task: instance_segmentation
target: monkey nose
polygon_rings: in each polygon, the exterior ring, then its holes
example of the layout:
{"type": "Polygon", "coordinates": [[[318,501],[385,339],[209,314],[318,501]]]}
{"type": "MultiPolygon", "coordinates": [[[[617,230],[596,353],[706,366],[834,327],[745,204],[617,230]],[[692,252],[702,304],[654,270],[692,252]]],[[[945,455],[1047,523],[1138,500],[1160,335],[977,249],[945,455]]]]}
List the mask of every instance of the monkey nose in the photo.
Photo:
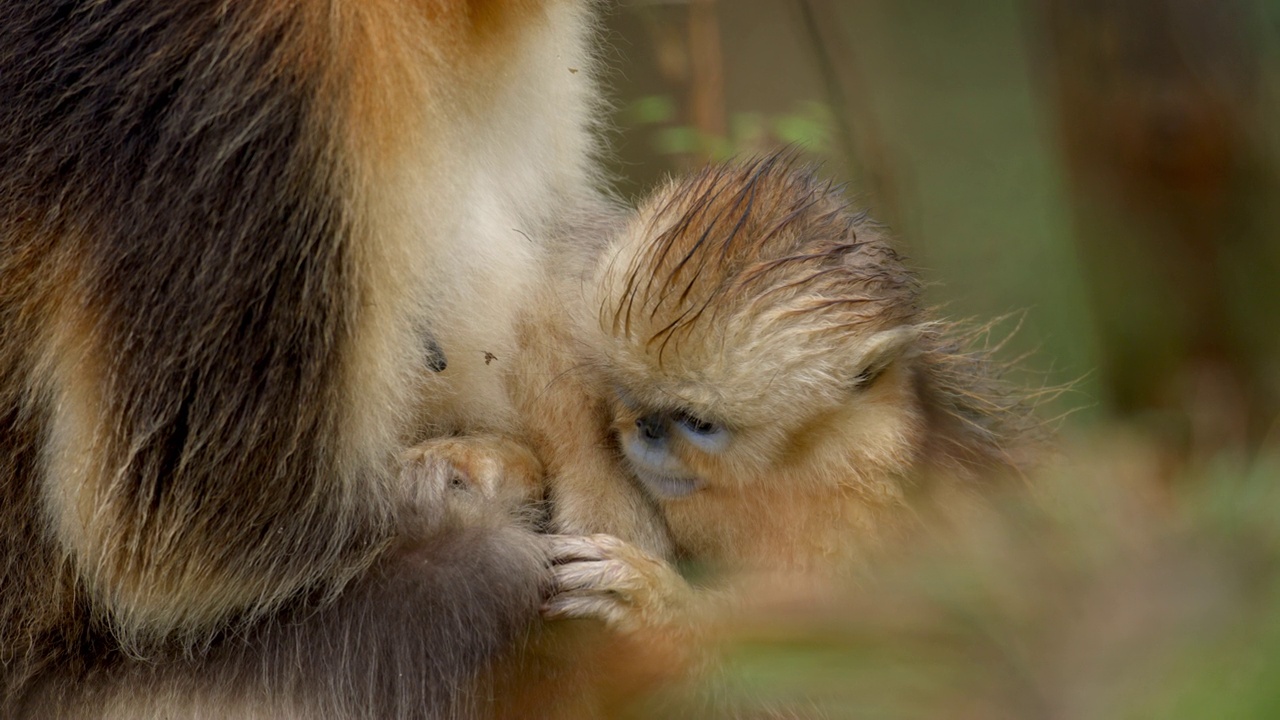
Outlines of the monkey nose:
{"type": "Polygon", "coordinates": [[[666,435],[666,423],[662,416],[655,414],[640,417],[636,421],[636,426],[642,438],[647,442],[651,443],[660,441],[664,439],[666,435]]]}

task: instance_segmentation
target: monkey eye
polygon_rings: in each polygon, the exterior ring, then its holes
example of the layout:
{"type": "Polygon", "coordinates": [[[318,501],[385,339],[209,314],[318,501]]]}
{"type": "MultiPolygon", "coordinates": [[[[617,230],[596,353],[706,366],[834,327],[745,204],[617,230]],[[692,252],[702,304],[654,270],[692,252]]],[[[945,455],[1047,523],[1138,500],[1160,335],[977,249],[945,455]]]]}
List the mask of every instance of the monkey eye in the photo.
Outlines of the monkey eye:
{"type": "Polygon", "coordinates": [[[704,419],[690,413],[682,411],[674,414],[674,426],[686,440],[700,449],[707,452],[720,452],[727,446],[729,439],[729,432],[723,425],[704,419]]]}
{"type": "Polygon", "coordinates": [[[887,369],[888,365],[882,365],[880,366],[870,366],[866,368],[853,378],[853,385],[854,389],[860,389],[868,387],[876,381],[887,369]]]}
{"type": "Polygon", "coordinates": [[[716,424],[702,419],[687,413],[681,412],[676,415],[676,421],[689,431],[696,434],[703,435],[710,435],[722,429],[716,424]]]}

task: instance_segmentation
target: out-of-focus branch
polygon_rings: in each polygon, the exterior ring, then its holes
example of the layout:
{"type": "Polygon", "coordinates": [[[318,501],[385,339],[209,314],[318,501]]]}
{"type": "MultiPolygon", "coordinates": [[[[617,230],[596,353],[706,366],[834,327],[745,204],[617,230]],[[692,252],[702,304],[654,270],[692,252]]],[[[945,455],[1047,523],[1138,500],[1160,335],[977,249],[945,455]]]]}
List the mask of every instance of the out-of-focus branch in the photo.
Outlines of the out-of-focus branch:
{"type": "MultiPolygon", "coordinates": [[[[1246,348],[1256,342],[1243,334],[1246,324],[1230,300],[1240,287],[1274,287],[1260,264],[1241,263],[1242,256],[1266,257],[1260,241],[1244,230],[1254,200],[1246,190],[1259,181],[1255,167],[1260,58],[1250,25],[1249,3],[1242,0],[1036,0],[1029,4],[1045,51],[1045,86],[1051,88],[1068,185],[1077,213],[1079,248],[1092,276],[1091,290],[1105,350],[1103,369],[1112,401],[1122,413],[1161,412],[1170,426],[1184,426],[1190,451],[1207,456],[1226,446],[1240,446],[1271,424],[1280,401],[1246,348]]],[[[1266,308],[1269,291],[1256,291],[1253,301],[1266,308]]]]}
{"type": "Polygon", "coordinates": [[[702,138],[725,137],[727,127],[725,113],[724,80],[724,67],[716,0],[692,0],[689,4],[689,49],[691,76],[689,85],[691,117],[692,124],[702,138]]]}
{"type": "Polygon", "coordinates": [[[885,156],[883,140],[859,71],[857,59],[842,31],[843,24],[832,0],[797,0],[796,4],[804,34],[810,38],[814,56],[837,127],[834,131],[847,167],[852,172],[860,172],[877,201],[876,215],[896,226],[901,217],[896,185],[885,156]]]}

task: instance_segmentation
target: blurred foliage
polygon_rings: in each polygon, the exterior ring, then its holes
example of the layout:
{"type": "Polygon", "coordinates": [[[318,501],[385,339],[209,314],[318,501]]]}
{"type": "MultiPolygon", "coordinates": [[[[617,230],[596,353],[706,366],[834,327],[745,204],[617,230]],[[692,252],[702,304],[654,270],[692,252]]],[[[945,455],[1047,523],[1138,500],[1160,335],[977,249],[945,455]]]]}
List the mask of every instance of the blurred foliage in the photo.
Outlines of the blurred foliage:
{"type": "Polygon", "coordinates": [[[1038,489],[1041,502],[1033,504],[1018,496],[1001,497],[991,507],[935,520],[936,533],[890,558],[831,611],[781,610],[740,632],[731,650],[724,687],[735,688],[745,706],[771,708],[794,717],[855,718],[1280,718],[1280,505],[1280,456],[1226,460],[1167,492],[1151,449],[1130,439],[1092,439],[1087,461],[1045,478],[1038,489]]]}
{"type": "Polygon", "coordinates": [[[809,154],[822,155],[831,152],[832,113],[824,103],[813,101],[801,103],[794,113],[772,116],[756,112],[737,112],[729,117],[729,131],[727,135],[707,134],[690,125],[678,122],[676,101],[669,94],[641,97],[630,104],[623,116],[627,126],[638,132],[651,131],[652,151],[660,156],[685,156],[712,161],[724,161],[732,158],[762,153],[782,145],[791,145],[804,148],[809,154]]]}
{"type": "Polygon", "coordinates": [[[1070,462],[1039,479],[1029,503],[1026,487],[996,494],[985,503],[945,502],[924,510],[929,532],[884,552],[854,580],[822,600],[770,586],[735,621],[718,658],[718,670],[691,692],[669,689],[627,717],[1012,720],[1031,718],[1110,720],[1280,717],[1280,475],[1280,453],[1221,454],[1211,466],[1181,473],[1171,488],[1158,451],[1135,434],[1108,432],[1074,439],[1070,462]]]}

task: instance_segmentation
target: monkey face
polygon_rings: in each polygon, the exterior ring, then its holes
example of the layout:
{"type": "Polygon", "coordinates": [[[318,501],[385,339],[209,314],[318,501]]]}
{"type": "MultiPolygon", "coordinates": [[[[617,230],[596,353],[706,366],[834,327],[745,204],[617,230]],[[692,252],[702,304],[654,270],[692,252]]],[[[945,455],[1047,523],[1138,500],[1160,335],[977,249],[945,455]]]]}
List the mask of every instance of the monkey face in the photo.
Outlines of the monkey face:
{"type": "Polygon", "coordinates": [[[634,474],[654,497],[666,499],[682,497],[701,489],[706,480],[694,470],[698,463],[685,458],[698,452],[714,456],[729,450],[734,434],[725,424],[696,415],[689,410],[647,410],[627,401],[625,394],[619,394],[620,409],[615,412],[620,446],[634,474]]]}
{"type": "MultiPolygon", "coordinates": [[[[886,339],[879,333],[857,348],[845,348],[861,369],[841,374],[853,376],[852,383],[832,379],[834,373],[788,372],[789,368],[775,368],[767,394],[761,394],[760,383],[739,384],[737,363],[730,361],[727,367],[703,367],[692,377],[675,378],[654,368],[652,374],[616,373],[610,406],[618,445],[633,473],[653,497],[661,501],[679,501],[701,493],[734,492],[773,483],[773,478],[788,474],[791,492],[848,484],[862,478],[897,472],[911,460],[918,442],[919,412],[913,392],[910,348],[898,334],[886,339]]],[[[643,367],[640,356],[621,363],[615,355],[614,367],[643,367]]],[[[770,367],[762,360],[757,370],[770,367]]]]}

